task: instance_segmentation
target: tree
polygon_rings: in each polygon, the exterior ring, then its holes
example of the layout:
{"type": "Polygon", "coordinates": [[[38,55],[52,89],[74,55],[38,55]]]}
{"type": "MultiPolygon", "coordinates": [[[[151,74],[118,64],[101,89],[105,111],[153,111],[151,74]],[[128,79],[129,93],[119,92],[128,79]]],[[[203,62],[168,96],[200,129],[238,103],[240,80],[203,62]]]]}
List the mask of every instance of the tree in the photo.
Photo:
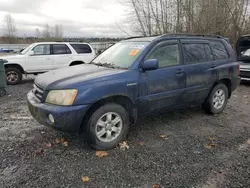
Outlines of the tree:
{"type": "Polygon", "coordinates": [[[11,15],[12,14],[6,14],[3,21],[4,25],[5,34],[8,39],[9,43],[12,43],[13,42],[16,35],[17,29],[16,30],[16,25],[14,19],[11,15]]]}
{"type": "Polygon", "coordinates": [[[130,8],[131,12],[130,13],[131,24],[134,31],[144,36],[149,36],[167,33],[206,33],[223,35],[230,38],[233,44],[240,35],[249,33],[250,27],[250,11],[249,13],[250,0],[178,0],[127,0],[127,4],[130,8]]]}
{"type": "Polygon", "coordinates": [[[41,38],[41,33],[38,27],[37,29],[36,27],[35,31],[35,35],[37,38],[41,38]]]}
{"type": "Polygon", "coordinates": [[[63,36],[63,32],[62,25],[58,25],[58,24],[54,26],[54,37],[58,39],[61,39],[63,36]]]}
{"type": "Polygon", "coordinates": [[[43,32],[43,38],[47,39],[52,38],[51,31],[50,33],[51,27],[47,24],[46,24],[44,29],[43,32]]]}
{"type": "Polygon", "coordinates": [[[43,37],[46,39],[61,39],[63,36],[63,30],[62,25],[60,25],[56,24],[55,26],[51,26],[47,24],[46,24],[43,31],[43,37]]]}

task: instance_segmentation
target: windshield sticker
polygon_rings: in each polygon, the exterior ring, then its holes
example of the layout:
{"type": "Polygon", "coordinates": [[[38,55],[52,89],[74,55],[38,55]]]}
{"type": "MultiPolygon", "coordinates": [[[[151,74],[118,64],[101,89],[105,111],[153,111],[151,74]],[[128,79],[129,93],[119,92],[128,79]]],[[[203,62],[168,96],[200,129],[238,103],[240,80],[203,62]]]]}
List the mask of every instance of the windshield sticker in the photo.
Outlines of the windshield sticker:
{"type": "Polygon", "coordinates": [[[137,49],[142,49],[146,46],[144,45],[131,45],[130,48],[137,49]]]}
{"type": "Polygon", "coordinates": [[[141,51],[137,49],[138,50],[131,50],[129,54],[129,56],[135,56],[141,51]]]}

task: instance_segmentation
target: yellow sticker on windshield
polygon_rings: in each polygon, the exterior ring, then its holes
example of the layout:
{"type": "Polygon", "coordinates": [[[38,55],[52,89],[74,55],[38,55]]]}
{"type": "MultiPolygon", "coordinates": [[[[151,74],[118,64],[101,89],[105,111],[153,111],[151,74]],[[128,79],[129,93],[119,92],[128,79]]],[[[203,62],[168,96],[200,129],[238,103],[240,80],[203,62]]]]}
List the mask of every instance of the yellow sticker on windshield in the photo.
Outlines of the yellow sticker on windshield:
{"type": "Polygon", "coordinates": [[[131,50],[131,53],[130,51],[129,56],[135,56],[141,51],[137,49],[135,50],[131,50]]]}

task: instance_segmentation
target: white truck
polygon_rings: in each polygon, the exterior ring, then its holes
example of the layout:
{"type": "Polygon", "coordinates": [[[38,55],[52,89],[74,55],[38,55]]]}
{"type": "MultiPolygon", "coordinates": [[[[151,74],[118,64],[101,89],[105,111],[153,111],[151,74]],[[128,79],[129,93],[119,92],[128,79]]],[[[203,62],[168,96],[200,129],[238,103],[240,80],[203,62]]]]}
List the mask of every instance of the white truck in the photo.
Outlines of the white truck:
{"type": "Polygon", "coordinates": [[[55,42],[44,42],[40,43],[34,43],[30,45],[24,49],[17,55],[5,56],[1,58],[7,61],[4,65],[5,65],[6,75],[7,84],[12,85],[19,84],[22,80],[23,74],[37,74],[46,72],[51,70],[77,65],[91,62],[96,56],[95,52],[91,45],[87,43],[77,43],[55,42]]]}

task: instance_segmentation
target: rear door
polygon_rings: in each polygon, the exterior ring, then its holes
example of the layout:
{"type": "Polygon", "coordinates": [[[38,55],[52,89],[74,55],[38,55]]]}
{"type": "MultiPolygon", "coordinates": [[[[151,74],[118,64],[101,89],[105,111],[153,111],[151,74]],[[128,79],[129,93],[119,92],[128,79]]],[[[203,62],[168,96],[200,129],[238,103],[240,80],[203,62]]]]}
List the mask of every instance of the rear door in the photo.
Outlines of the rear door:
{"type": "Polygon", "coordinates": [[[211,87],[216,81],[218,76],[216,68],[216,63],[214,62],[214,58],[212,50],[209,41],[203,40],[181,40],[182,45],[183,55],[185,63],[186,75],[186,86],[187,88],[184,96],[186,103],[195,102],[199,103],[204,101],[206,97],[207,97],[211,87]]]}
{"type": "Polygon", "coordinates": [[[159,69],[140,73],[139,84],[139,97],[140,109],[139,107],[140,114],[145,114],[153,112],[156,110],[160,110],[165,108],[169,108],[183,104],[182,98],[186,85],[186,76],[185,71],[182,64],[182,59],[180,55],[180,50],[179,41],[175,40],[176,41],[171,41],[163,42],[155,46],[149,53],[144,60],[151,59],[157,59],[159,64],[159,69]]]}
{"type": "Polygon", "coordinates": [[[52,47],[52,52],[53,64],[54,64],[53,68],[56,69],[67,67],[69,66],[73,59],[72,57],[72,53],[68,46],[65,44],[53,44],[52,47]]]}

